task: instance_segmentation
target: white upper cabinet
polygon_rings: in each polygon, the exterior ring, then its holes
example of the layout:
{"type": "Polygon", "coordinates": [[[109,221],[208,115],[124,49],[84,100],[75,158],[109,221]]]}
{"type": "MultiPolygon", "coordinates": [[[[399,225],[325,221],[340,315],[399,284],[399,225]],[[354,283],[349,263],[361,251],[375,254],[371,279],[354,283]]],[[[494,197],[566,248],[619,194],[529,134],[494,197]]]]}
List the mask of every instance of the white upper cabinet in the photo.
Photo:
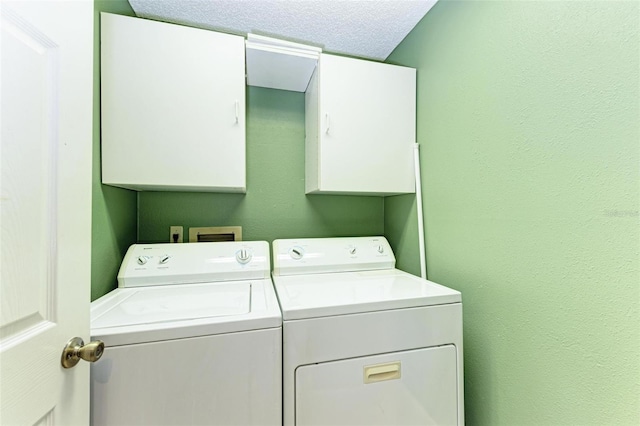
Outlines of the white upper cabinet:
{"type": "Polygon", "coordinates": [[[245,68],[244,41],[242,37],[148,20],[101,13],[102,182],[102,183],[137,190],[156,190],[246,192],[245,137],[245,68]]]}
{"type": "Polygon", "coordinates": [[[414,152],[416,120],[416,69],[368,61],[321,54],[318,65],[306,93],[306,193],[313,193],[377,195],[381,196],[415,192],[414,163],[414,152]]]}

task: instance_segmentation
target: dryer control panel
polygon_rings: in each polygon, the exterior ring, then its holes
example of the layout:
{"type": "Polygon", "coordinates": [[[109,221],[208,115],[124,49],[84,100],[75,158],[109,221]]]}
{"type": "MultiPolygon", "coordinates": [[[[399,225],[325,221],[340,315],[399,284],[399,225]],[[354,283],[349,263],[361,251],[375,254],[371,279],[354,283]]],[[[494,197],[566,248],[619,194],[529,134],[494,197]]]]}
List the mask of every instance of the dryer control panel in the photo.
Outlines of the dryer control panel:
{"type": "Polygon", "coordinates": [[[269,279],[270,269],[269,244],[265,241],[254,241],[244,242],[237,241],[233,242],[186,243],[180,244],[134,244],[127,251],[118,275],[118,287],[130,287],[154,285],[183,284],[256,279],[269,279]]]}
{"type": "Polygon", "coordinates": [[[392,250],[386,238],[378,236],[376,237],[351,237],[329,238],[291,239],[274,240],[273,245],[274,267],[274,275],[291,275],[321,273],[391,269],[395,268],[395,258],[392,250]]]}

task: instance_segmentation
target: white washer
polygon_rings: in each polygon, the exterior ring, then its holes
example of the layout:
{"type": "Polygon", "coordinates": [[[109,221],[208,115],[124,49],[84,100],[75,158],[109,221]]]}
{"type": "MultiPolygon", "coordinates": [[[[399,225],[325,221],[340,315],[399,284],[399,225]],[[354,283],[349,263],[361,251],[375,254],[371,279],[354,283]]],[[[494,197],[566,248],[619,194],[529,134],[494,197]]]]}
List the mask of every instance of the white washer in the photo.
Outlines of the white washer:
{"type": "Polygon", "coordinates": [[[212,243],[134,245],[129,248],[118,275],[119,288],[91,303],[91,338],[104,340],[106,348],[103,356],[91,368],[91,422],[95,425],[281,425],[281,315],[269,274],[270,266],[269,247],[267,242],[220,242],[212,243]]]}
{"type": "Polygon", "coordinates": [[[391,248],[384,237],[360,237],[354,238],[300,239],[277,240],[273,242],[274,269],[273,278],[283,315],[283,425],[463,425],[462,302],[459,292],[395,269],[395,259],[391,248]]]}

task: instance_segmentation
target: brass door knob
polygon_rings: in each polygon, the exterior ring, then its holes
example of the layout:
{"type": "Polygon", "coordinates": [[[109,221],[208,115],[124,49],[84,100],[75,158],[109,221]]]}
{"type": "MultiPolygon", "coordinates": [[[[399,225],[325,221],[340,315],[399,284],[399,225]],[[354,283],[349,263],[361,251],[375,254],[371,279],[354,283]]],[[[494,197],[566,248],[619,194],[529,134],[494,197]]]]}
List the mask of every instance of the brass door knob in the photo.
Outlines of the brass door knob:
{"type": "Polygon", "coordinates": [[[73,367],[82,359],[89,362],[94,362],[100,359],[104,351],[104,343],[99,340],[90,342],[85,345],[83,340],[78,337],[74,337],[68,342],[63,350],[61,360],[62,366],[65,368],[69,368],[73,367]]]}

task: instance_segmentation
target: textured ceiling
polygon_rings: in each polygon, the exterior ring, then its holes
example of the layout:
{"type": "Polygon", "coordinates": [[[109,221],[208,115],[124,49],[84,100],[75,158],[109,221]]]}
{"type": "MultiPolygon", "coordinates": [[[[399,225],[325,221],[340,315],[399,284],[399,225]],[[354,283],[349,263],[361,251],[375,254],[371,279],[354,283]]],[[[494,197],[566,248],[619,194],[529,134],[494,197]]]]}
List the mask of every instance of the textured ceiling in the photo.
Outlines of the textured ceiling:
{"type": "Polygon", "coordinates": [[[251,33],[269,36],[316,46],[328,52],[378,60],[384,60],[413,28],[434,4],[437,0],[129,0],[137,16],[152,19],[182,24],[190,26],[244,35],[251,33]]]}

